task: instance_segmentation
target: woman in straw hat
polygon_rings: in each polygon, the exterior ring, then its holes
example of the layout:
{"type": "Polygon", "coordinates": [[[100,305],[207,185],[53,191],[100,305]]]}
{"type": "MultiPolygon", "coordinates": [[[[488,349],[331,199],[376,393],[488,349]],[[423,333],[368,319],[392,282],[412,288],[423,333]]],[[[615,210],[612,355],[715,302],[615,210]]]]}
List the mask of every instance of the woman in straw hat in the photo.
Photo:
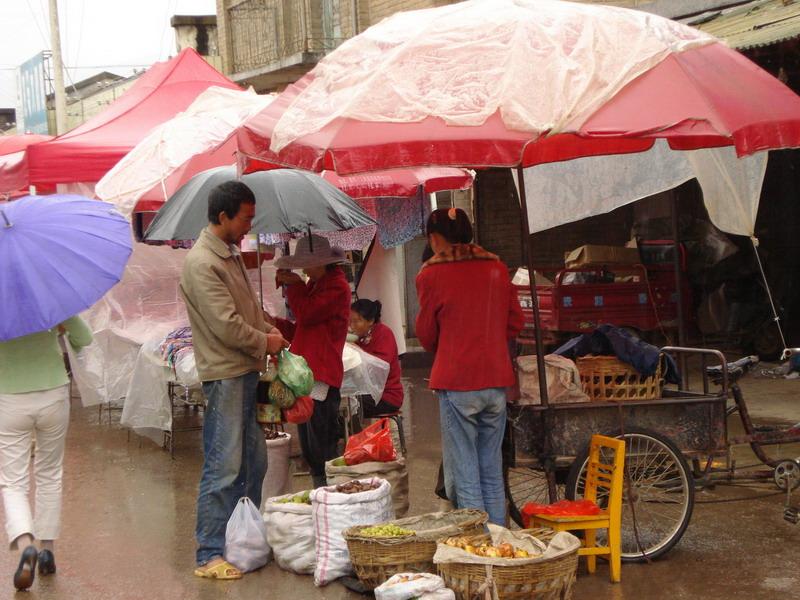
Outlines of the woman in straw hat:
{"type": "Polygon", "coordinates": [[[314,374],[315,384],[310,396],[315,400],[313,414],[309,422],[298,426],[302,452],[310,468],[315,489],[326,484],[325,462],[338,456],[337,443],[339,435],[338,414],[341,399],[339,390],[343,379],[342,353],[348,330],[351,297],[350,286],[339,264],[346,261],[344,252],[336,247],[331,247],[327,239],[315,234],[298,241],[294,255],[281,257],[275,263],[279,269],[276,279],[277,283],[286,285],[286,295],[289,307],[297,320],[292,324],[279,320],[278,327],[292,343],[291,351],[305,358],[314,374]],[[301,269],[309,279],[306,284],[292,269],[301,269]]]}

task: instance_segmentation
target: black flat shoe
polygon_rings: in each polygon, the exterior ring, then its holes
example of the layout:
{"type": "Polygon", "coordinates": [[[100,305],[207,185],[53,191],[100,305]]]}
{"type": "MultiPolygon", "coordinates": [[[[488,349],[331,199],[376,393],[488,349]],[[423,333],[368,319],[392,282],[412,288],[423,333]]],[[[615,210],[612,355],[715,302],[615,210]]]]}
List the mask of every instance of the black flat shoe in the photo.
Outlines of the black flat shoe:
{"type": "Polygon", "coordinates": [[[35,546],[31,545],[24,549],[20,558],[19,566],[14,575],[13,582],[15,588],[19,591],[26,590],[31,587],[34,581],[36,568],[38,557],[38,552],[35,546]]]}
{"type": "Polygon", "coordinates": [[[39,552],[38,559],[38,570],[40,575],[48,575],[56,573],[56,566],[53,552],[45,549],[39,552]]]}

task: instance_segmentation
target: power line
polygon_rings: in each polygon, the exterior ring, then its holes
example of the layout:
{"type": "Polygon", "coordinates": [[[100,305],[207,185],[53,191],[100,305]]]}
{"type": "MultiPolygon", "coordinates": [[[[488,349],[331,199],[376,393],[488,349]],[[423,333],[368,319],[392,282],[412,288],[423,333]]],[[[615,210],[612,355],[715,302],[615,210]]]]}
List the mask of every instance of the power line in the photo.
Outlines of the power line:
{"type": "Polygon", "coordinates": [[[27,5],[32,16],[33,20],[46,48],[49,44],[49,43],[40,26],[39,21],[31,5],[30,0],[26,0],[27,5]]]}

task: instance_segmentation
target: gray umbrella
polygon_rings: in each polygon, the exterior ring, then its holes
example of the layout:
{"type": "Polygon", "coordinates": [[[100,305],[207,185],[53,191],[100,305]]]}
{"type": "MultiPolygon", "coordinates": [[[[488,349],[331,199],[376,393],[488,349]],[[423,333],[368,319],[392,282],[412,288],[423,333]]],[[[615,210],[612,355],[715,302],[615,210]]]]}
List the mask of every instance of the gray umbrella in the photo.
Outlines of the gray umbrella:
{"type": "MultiPolygon", "coordinates": [[[[349,231],[366,228],[365,237],[369,238],[375,232],[376,222],[351,198],[318,175],[306,171],[279,169],[246,174],[240,179],[254,192],[256,199],[256,211],[252,232],[263,234],[279,234],[288,238],[303,235],[310,231],[318,233],[349,231]]],[[[197,174],[175,192],[161,208],[144,235],[146,241],[172,241],[195,240],[208,222],[207,211],[209,194],[213,188],[224,182],[237,179],[235,166],[211,169],[197,174]]]]}

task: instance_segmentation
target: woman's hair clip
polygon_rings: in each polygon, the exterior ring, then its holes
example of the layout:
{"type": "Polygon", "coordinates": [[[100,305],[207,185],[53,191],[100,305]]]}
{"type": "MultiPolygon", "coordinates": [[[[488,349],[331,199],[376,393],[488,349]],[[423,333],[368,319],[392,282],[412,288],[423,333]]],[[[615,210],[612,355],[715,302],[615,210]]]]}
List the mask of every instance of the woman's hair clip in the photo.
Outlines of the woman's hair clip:
{"type": "Polygon", "coordinates": [[[457,210],[455,207],[451,207],[448,211],[448,216],[450,220],[454,220],[455,221],[457,217],[457,210]]]}

